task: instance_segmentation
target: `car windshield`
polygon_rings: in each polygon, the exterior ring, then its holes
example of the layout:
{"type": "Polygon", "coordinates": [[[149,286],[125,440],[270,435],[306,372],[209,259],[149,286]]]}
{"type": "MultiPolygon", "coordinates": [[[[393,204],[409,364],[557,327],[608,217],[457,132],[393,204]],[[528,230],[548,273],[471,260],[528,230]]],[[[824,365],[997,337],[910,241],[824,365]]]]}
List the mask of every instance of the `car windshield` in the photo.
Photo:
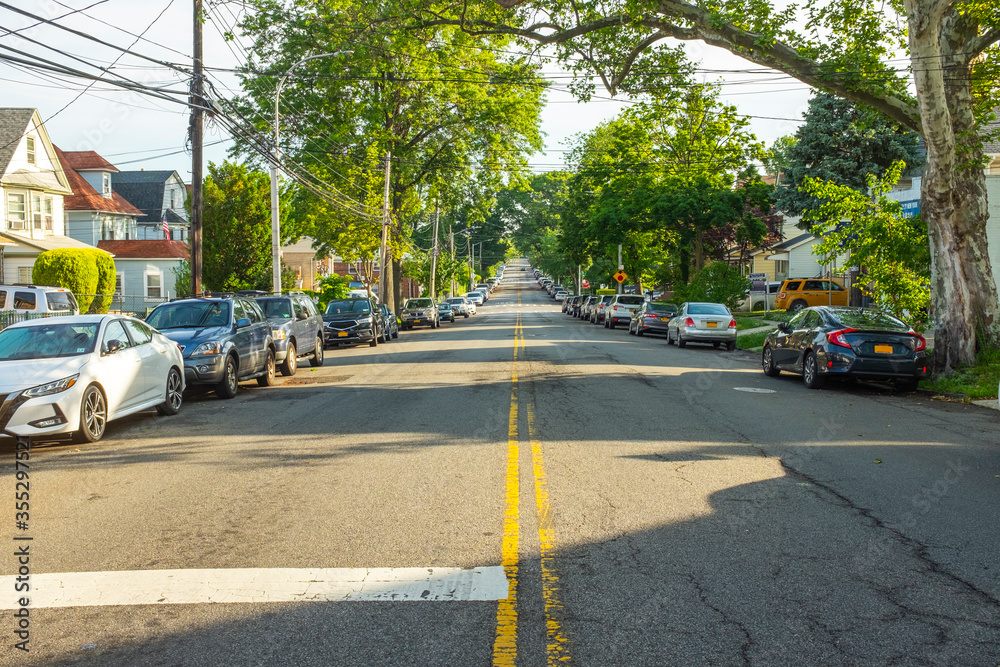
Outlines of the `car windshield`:
{"type": "Polygon", "coordinates": [[[292,317],[292,307],[291,300],[287,298],[263,298],[256,301],[262,308],[266,317],[283,318],[288,319],[292,317]]]}
{"type": "Polygon", "coordinates": [[[7,328],[0,333],[0,361],[36,359],[77,356],[90,353],[94,350],[98,327],[96,323],[81,324],[53,323],[35,326],[7,328]]]}
{"type": "Polygon", "coordinates": [[[846,308],[842,309],[830,309],[829,313],[836,326],[837,322],[845,328],[909,331],[909,327],[901,321],[884,312],[876,310],[870,310],[846,308]]]}
{"type": "Polygon", "coordinates": [[[631,305],[642,305],[646,299],[640,296],[622,296],[618,298],[618,304],[631,305]]]}
{"type": "Polygon", "coordinates": [[[451,308],[450,304],[446,303],[442,303],[437,307],[442,310],[450,310],[451,308]]]}
{"type": "Polygon", "coordinates": [[[206,327],[226,326],[229,322],[230,316],[230,303],[223,301],[188,301],[159,305],[146,319],[147,323],[154,328],[161,330],[206,327]]]}
{"type": "Polygon", "coordinates": [[[654,302],[649,304],[648,309],[652,311],[658,312],[675,313],[677,312],[677,306],[673,304],[663,303],[658,303],[654,302]]]}
{"type": "Polygon", "coordinates": [[[344,300],[335,300],[328,303],[324,313],[325,315],[368,314],[371,310],[369,302],[365,299],[346,299],[344,300]]]}
{"type": "Polygon", "coordinates": [[[723,304],[701,303],[696,304],[690,304],[688,310],[688,314],[693,315],[730,315],[728,310],[723,304]]]}
{"type": "Polygon", "coordinates": [[[448,304],[460,305],[465,303],[465,299],[460,297],[458,298],[449,298],[447,301],[448,304]]]}
{"type": "Polygon", "coordinates": [[[471,292],[466,295],[469,298],[481,298],[481,294],[477,293],[473,293],[471,292]]]}
{"type": "Polygon", "coordinates": [[[404,308],[408,309],[429,308],[434,305],[432,299],[410,299],[405,304],[404,308]]]}

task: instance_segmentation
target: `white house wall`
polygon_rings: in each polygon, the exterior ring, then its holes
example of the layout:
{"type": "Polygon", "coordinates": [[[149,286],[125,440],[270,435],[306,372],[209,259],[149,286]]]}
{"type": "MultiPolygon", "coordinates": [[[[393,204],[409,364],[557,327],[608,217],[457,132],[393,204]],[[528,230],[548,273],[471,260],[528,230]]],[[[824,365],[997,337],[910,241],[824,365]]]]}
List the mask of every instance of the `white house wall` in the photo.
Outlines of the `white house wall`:
{"type": "Polygon", "coordinates": [[[987,224],[988,254],[990,258],[994,279],[1000,292],[1000,175],[988,175],[986,179],[986,189],[988,201],[988,208],[989,218],[987,224]]]}

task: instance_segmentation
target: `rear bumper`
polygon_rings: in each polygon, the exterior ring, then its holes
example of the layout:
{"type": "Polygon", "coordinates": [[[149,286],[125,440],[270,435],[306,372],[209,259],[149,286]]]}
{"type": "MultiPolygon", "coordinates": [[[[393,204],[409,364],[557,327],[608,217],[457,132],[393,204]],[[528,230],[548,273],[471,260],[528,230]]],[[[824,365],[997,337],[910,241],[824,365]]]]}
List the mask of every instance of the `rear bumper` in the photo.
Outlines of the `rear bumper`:
{"type": "Polygon", "coordinates": [[[725,342],[734,341],[738,338],[736,329],[721,329],[717,330],[699,329],[685,327],[683,330],[683,336],[686,341],[701,342],[725,342]]]}

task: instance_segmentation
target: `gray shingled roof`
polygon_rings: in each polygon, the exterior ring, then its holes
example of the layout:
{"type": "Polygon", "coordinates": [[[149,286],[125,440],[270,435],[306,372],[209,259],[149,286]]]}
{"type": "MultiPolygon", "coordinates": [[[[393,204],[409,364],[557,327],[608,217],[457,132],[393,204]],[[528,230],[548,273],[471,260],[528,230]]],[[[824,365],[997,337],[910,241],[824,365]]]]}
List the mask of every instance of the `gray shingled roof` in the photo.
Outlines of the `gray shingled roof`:
{"type": "MultiPolygon", "coordinates": [[[[986,141],[984,145],[984,152],[988,155],[995,155],[1000,154],[1000,139],[994,138],[994,139],[986,141]]],[[[987,132],[996,132],[1000,127],[1000,120],[988,124],[983,128],[987,132]]]]}
{"type": "MultiPolygon", "coordinates": [[[[164,184],[166,177],[161,181],[136,182],[122,181],[118,179],[125,171],[113,176],[113,188],[126,200],[141,211],[143,215],[137,218],[137,223],[160,222],[164,200],[164,184]]],[[[172,172],[160,172],[170,175],[172,172]]],[[[128,172],[132,173],[144,173],[142,172],[128,172]]]]}
{"type": "Polygon", "coordinates": [[[157,183],[161,186],[160,191],[163,192],[163,184],[176,172],[173,170],[140,170],[138,171],[121,171],[114,176],[114,184],[121,184],[125,183],[134,184],[142,184],[157,183]]]}
{"type": "Polygon", "coordinates": [[[35,109],[31,108],[0,108],[0,173],[5,173],[9,165],[15,151],[26,131],[35,109]]]}

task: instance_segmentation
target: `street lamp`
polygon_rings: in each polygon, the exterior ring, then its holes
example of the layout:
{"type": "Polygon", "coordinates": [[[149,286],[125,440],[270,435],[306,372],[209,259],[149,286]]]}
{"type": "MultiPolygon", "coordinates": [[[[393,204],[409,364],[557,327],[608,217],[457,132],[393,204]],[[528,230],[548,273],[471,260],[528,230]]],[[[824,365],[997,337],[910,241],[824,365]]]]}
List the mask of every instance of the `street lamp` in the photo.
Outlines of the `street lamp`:
{"type": "Polygon", "coordinates": [[[281,258],[278,183],[278,166],[280,162],[280,148],[279,137],[280,127],[279,104],[281,91],[287,78],[297,67],[310,60],[339,55],[350,55],[354,51],[346,50],[308,56],[302,59],[289,68],[280,79],[275,91],[274,156],[273,163],[271,167],[271,205],[272,239],[272,272],[273,290],[275,294],[281,294],[281,258]]]}

